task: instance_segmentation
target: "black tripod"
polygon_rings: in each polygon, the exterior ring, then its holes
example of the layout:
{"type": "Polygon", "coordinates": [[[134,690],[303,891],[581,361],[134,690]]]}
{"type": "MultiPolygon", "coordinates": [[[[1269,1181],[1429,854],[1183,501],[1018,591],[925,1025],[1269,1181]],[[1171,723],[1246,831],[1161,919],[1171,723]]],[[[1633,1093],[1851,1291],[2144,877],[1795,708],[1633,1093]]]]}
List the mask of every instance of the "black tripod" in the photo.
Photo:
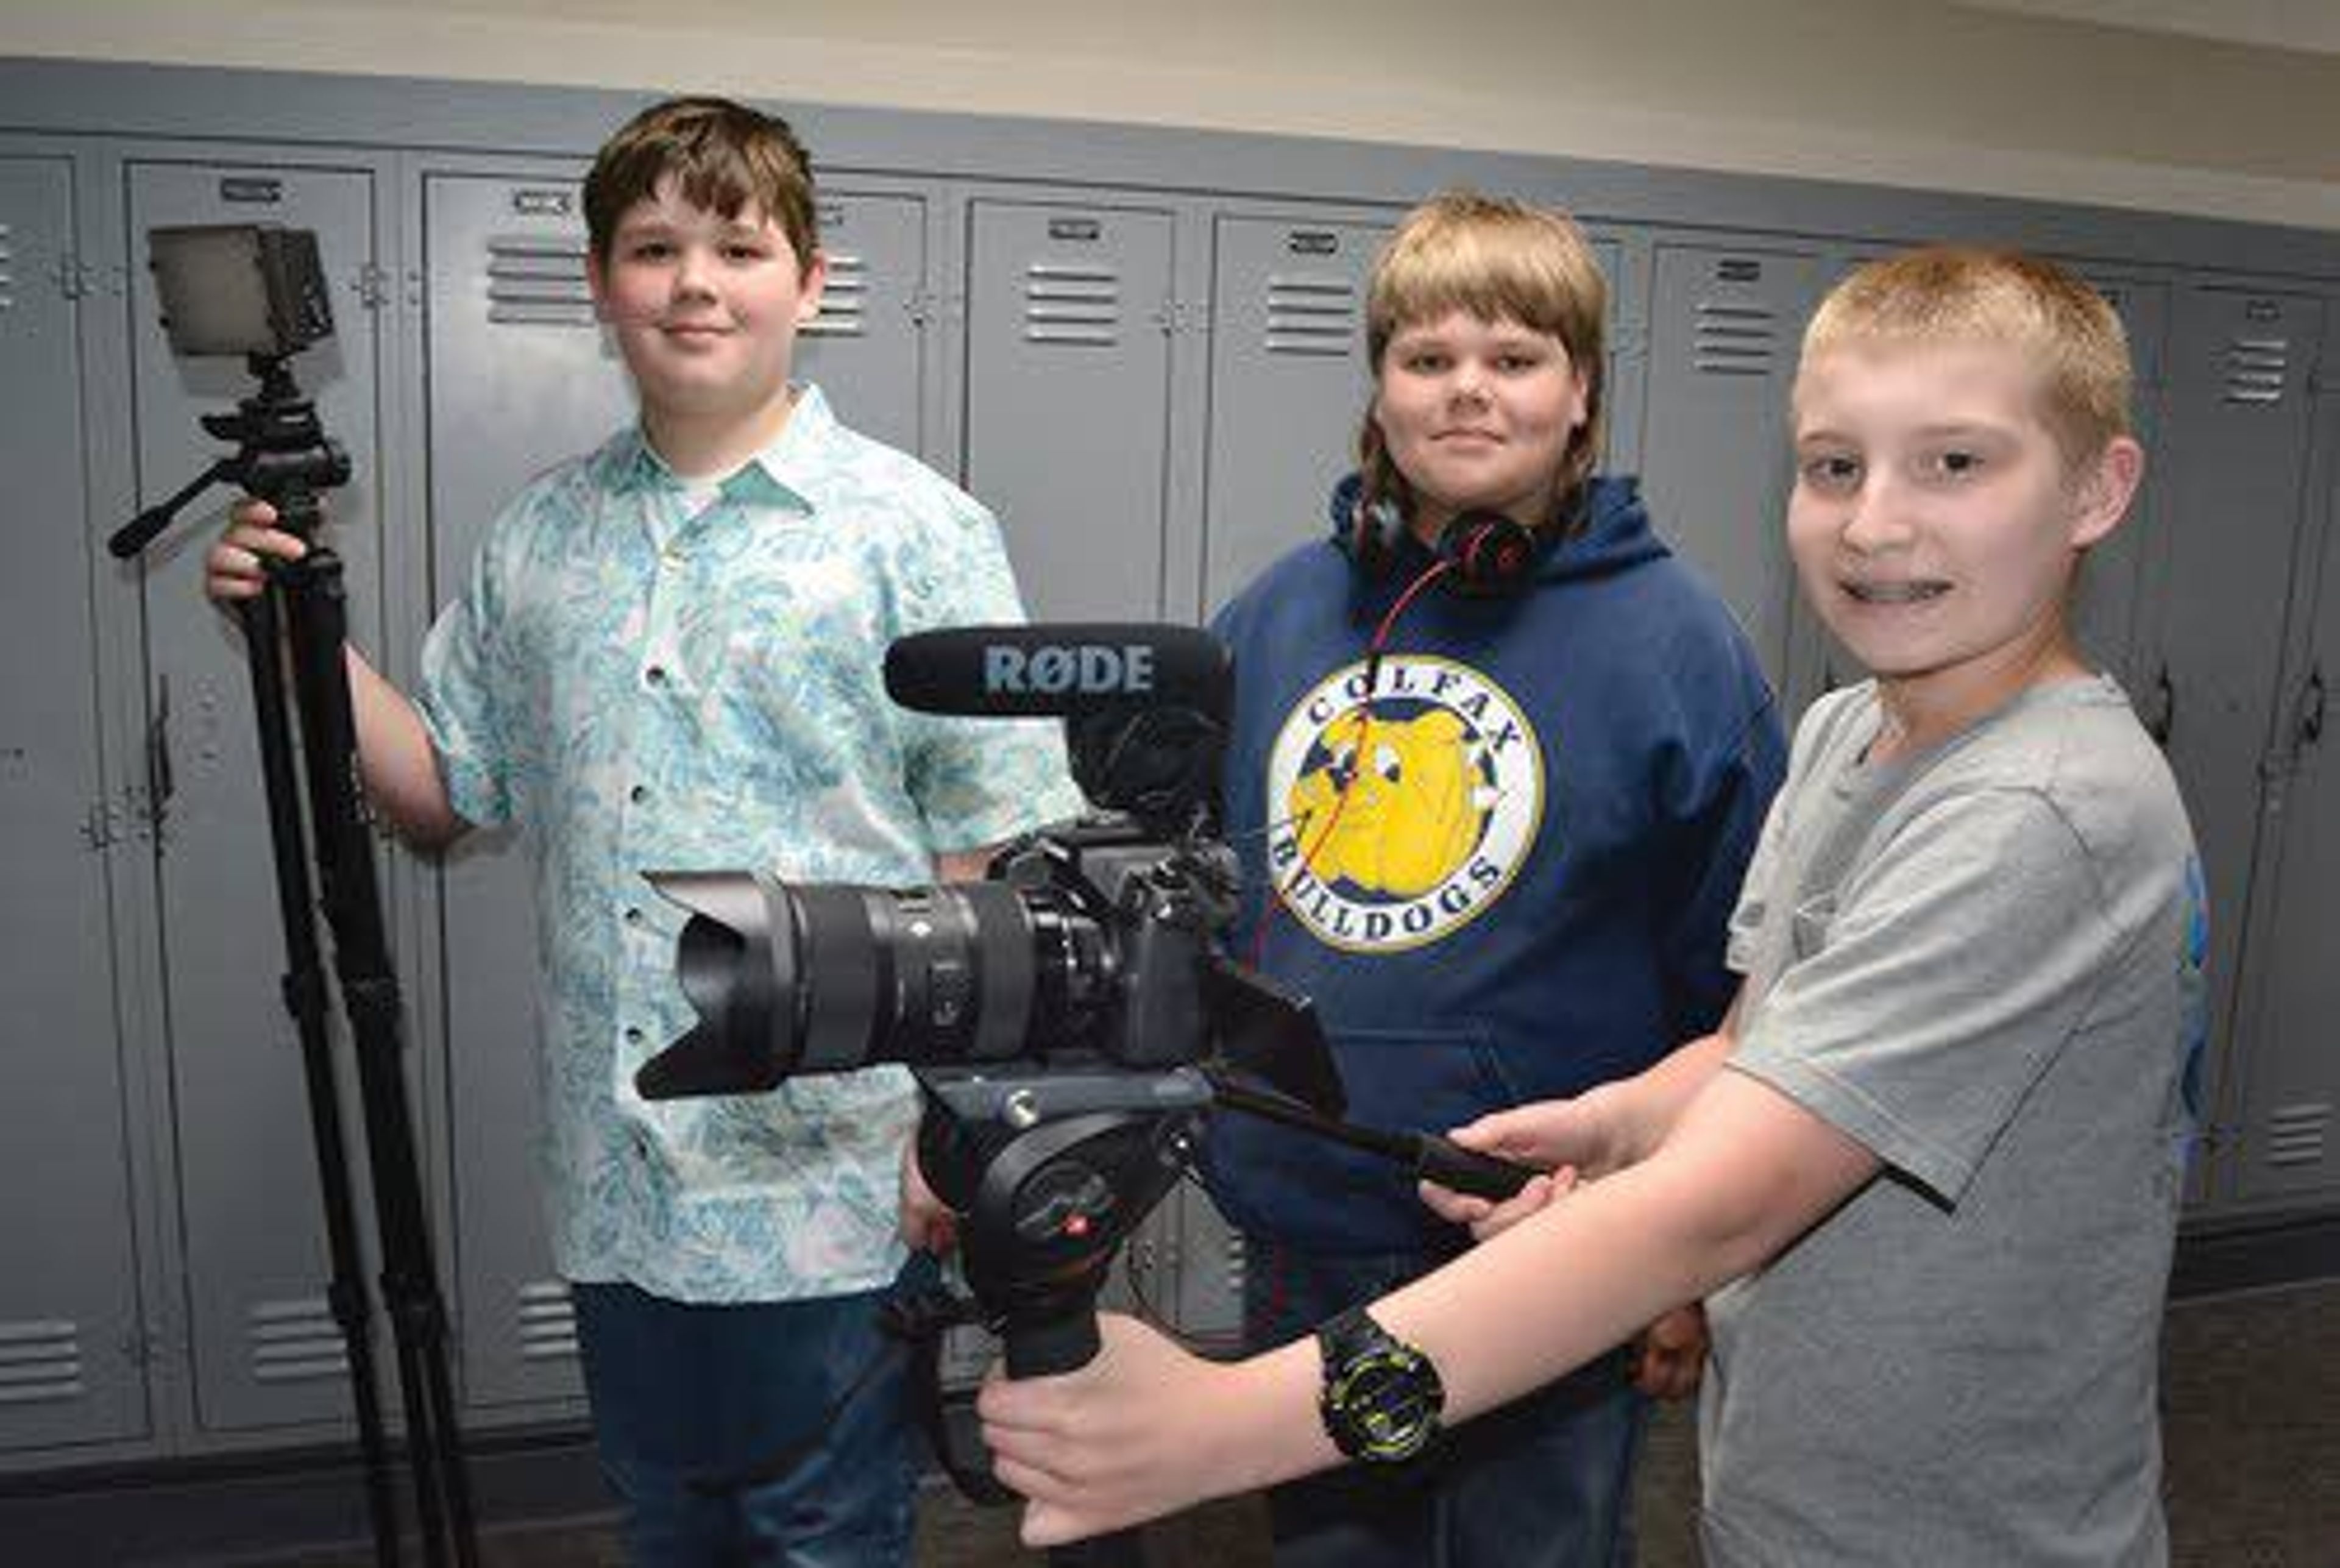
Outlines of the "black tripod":
{"type": "Polygon", "coordinates": [[[315,542],[321,491],[347,482],[351,466],[295,384],[283,356],[253,355],[248,362],[262,386],[232,414],[203,416],[204,431],[238,447],[161,504],[144,511],[108,541],[116,558],[134,557],[195,496],[214,483],[233,485],[272,504],[281,528],[312,545],[300,561],[269,564],[267,588],[242,606],[287,963],[282,994],[301,1046],[332,1260],[329,1305],[347,1347],[377,1562],[399,1562],[399,1530],[375,1372],[355,1206],[327,1036],[329,993],[315,923],[319,907],[332,932],[334,971],[352,1034],[382,1265],[381,1293],[394,1338],[424,1563],[476,1563],[471,1506],[446,1355],[446,1313],[438,1289],[402,1065],[399,989],[389,959],[372,849],[359,799],[355,729],[343,653],[348,620],[339,557],[315,542]],[[306,829],[291,722],[297,709],[306,777],[306,829]],[[309,872],[312,832],[319,898],[312,903],[309,872]]]}

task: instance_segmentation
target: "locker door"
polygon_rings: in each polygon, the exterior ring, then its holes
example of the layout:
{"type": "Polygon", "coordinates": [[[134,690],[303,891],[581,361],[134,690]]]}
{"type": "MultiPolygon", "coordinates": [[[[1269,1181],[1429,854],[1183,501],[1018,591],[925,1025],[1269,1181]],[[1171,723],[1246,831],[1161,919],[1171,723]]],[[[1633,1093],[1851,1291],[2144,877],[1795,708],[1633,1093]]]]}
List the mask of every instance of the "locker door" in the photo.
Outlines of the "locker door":
{"type": "MultiPolygon", "coordinates": [[[[278,995],[285,958],[270,881],[271,852],[243,642],[233,625],[201,595],[202,563],[232,497],[215,489],[147,552],[143,573],[151,720],[167,738],[173,787],[160,829],[160,892],[182,1218],[198,1421],[208,1430],[243,1430],[330,1417],[348,1407],[345,1356],[324,1295],[330,1272],[297,1037],[278,995]]],[[[364,171],[143,162],[126,165],[139,496],[146,503],[166,495],[216,457],[220,445],[197,426],[198,414],[231,409],[253,383],[241,360],[174,358],[163,332],[144,240],[149,226],[203,223],[273,223],[316,230],[332,293],[336,334],[297,357],[292,368],[328,433],[348,450],[354,478],[326,499],[332,544],[345,560],[351,639],[365,650],[381,650],[376,318],[362,300],[361,273],[374,262],[372,177],[364,171]]],[[[352,1110],[346,1119],[354,1160],[362,1165],[361,1123],[352,1110]]],[[[346,1031],[335,1018],[336,1056],[347,1067],[346,1031]]]]}
{"type": "Polygon", "coordinates": [[[818,210],[819,236],[829,267],[820,313],[800,333],[796,361],[797,379],[818,382],[838,416],[849,427],[909,453],[924,455],[928,448],[921,398],[926,374],[926,202],[914,194],[844,193],[822,194],[818,210]]]}
{"type": "Polygon", "coordinates": [[[1364,290],[1372,262],[1388,227],[1222,217],[1216,226],[1205,562],[1205,603],[1212,613],[1284,551],[1329,533],[1328,498],[1334,481],[1354,467],[1357,432],[1372,392],[1364,334],[1364,290]]]}
{"type": "Polygon", "coordinates": [[[1820,263],[1812,256],[1752,247],[1720,248],[1664,243],[1657,246],[1650,321],[1650,361],[1641,447],[1645,489],[1655,529],[1697,567],[1737,615],[1775,689],[1782,685],[1788,667],[1793,577],[1784,541],[1784,516],[1791,471],[1787,407],[1802,323],[1817,295],[1820,263]]]}
{"type": "Polygon", "coordinates": [[[2340,774],[2325,729],[2336,717],[2328,689],[2340,673],[2340,550],[2331,533],[2340,511],[2340,430],[2326,417],[2323,430],[2322,571],[2312,634],[2282,693],[2267,766],[2259,877],[2272,886],[2256,889],[2247,967],[2251,991],[2238,1009],[2236,1033],[2242,1142],[2235,1165],[2236,1194],[2246,1205],[2287,1204],[2340,1196],[2340,1042],[2334,1030],[2340,1015],[2340,969],[2331,962],[2334,929],[2340,921],[2340,774]]]}
{"type": "MultiPolygon", "coordinates": [[[[430,375],[427,416],[434,608],[461,593],[480,543],[499,510],[538,471],[596,444],[635,416],[622,365],[597,323],[586,281],[587,236],[574,174],[536,176],[431,174],[425,179],[423,223],[430,375]]],[[[512,830],[473,836],[443,858],[441,878],[451,1145],[457,1236],[452,1294],[461,1302],[461,1389],[474,1409],[580,1392],[569,1293],[553,1270],[540,1197],[536,1047],[536,937],[528,872],[512,830]]]]}
{"type": "MultiPolygon", "coordinates": [[[[2137,699],[2163,742],[2188,806],[2207,877],[2212,928],[2211,1097],[2221,1129],[2240,1106],[2234,1092],[2249,1078],[2248,1065],[2234,1057],[2231,1028],[2259,804],[2259,764],[2270,743],[2295,541],[2305,502],[2312,421],[2305,382],[2320,345],[2321,302],[2302,295],[2194,287],[2176,296],[2172,326],[2159,512],[2164,538],[2153,674],[2137,699]]],[[[2230,1138],[2211,1164],[2212,1206],[2233,1189],[2218,1174],[2236,1158],[2230,1138]]]]}
{"type": "Polygon", "coordinates": [[[4,538],[20,566],[0,578],[0,613],[16,654],[0,668],[0,1014],[8,1020],[9,1092],[0,1098],[0,1144],[15,1197],[0,1214],[0,1251],[10,1262],[0,1293],[0,1451],[134,1437],[149,1430],[145,1378],[136,1358],[140,1320],[121,1042],[114,1027],[105,864],[90,590],[92,560],[105,521],[86,517],[76,313],[62,279],[73,249],[74,188],[66,160],[0,155],[0,471],[8,476],[4,538]]]}
{"type": "Polygon", "coordinates": [[[2320,618],[2309,669],[2287,693],[2277,747],[2290,755],[2285,776],[2270,795],[2269,829],[2276,837],[2278,889],[2260,906],[2270,917],[2254,928],[2253,974],[2262,989],[2245,1014],[2255,1027],[2237,1030],[2240,1088],[2242,1145],[2234,1165],[2236,1196],[2247,1204],[2340,1195],[2340,1150],[2335,1150],[2335,1112],[2340,1110],[2340,1043],[2333,1026],[2340,1015],[2340,971],[2329,961],[2336,899],[2340,899],[2340,778],[2323,735],[2332,714],[2327,686],[2340,669],[2340,551],[2326,551],[2320,618]]]}
{"type": "Polygon", "coordinates": [[[1000,518],[1027,609],[1035,619],[1152,618],[1163,612],[1169,426],[1171,217],[1167,213],[1099,206],[1069,207],[977,201],[970,207],[965,473],[968,489],[1000,518]]]}

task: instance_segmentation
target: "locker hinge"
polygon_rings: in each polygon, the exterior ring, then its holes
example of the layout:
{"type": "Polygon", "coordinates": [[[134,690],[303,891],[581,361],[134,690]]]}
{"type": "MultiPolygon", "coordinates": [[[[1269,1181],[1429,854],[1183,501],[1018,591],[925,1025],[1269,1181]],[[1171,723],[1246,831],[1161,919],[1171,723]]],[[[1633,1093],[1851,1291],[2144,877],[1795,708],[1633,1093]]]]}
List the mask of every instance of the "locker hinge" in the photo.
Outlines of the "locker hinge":
{"type": "Polygon", "coordinates": [[[81,301],[94,291],[95,269],[75,254],[66,253],[58,258],[52,272],[61,295],[68,301],[81,301]]]}
{"type": "Polygon", "coordinates": [[[2320,740],[2325,720],[2326,700],[2325,684],[2319,666],[2311,670],[2293,705],[2288,731],[2279,745],[2263,759],[2258,770],[2262,779],[2271,782],[2285,779],[2297,769],[2303,754],[2320,740]]]}
{"type": "Polygon", "coordinates": [[[393,279],[390,270],[370,262],[360,268],[355,280],[356,293],[361,304],[369,311],[381,312],[392,302],[393,279]]]}
{"type": "Polygon", "coordinates": [[[127,838],[125,811],[117,803],[102,798],[91,801],[86,809],[80,830],[84,848],[93,853],[102,854],[127,838]]]}

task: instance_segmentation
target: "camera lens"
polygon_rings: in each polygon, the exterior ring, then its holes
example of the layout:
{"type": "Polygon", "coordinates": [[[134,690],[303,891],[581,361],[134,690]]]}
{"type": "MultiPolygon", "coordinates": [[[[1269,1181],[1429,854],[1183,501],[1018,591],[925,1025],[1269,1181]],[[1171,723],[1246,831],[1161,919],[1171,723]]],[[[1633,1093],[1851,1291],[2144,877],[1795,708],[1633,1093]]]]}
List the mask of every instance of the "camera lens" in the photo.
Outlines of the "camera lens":
{"type": "Polygon", "coordinates": [[[1026,1051],[1037,1028],[1076,1031],[1096,983],[1086,972],[1100,962],[1101,945],[1081,917],[1059,907],[1051,894],[992,881],[897,890],[837,884],[790,885],[759,873],[651,873],[657,890],[692,912],[678,944],[678,981],[701,1020],[681,1040],[640,1068],[636,1086],[646,1097],[761,1092],[796,1073],[847,1071],[889,1060],[917,1067],[1008,1059],[1026,1051]]]}

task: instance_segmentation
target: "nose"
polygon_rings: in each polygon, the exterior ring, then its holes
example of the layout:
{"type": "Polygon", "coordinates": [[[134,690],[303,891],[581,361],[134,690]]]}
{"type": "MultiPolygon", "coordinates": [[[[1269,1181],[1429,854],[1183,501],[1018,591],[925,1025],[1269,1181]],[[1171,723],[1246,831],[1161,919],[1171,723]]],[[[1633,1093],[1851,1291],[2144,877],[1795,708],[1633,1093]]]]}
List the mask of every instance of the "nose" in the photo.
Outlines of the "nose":
{"type": "Polygon", "coordinates": [[[1475,361],[1465,359],[1456,362],[1451,383],[1453,396],[1459,402],[1479,403],[1486,401],[1487,388],[1483,370],[1475,361]]]}
{"type": "Polygon", "coordinates": [[[1911,536],[1906,514],[1906,501],[1882,470],[1873,470],[1864,476],[1860,488],[1848,498],[1839,527],[1839,541],[1847,550],[1861,555],[1874,555],[1906,544],[1911,536]]]}
{"type": "Polygon", "coordinates": [[[714,293],[711,279],[711,258],[706,251],[696,245],[684,245],[678,251],[673,276],[673,291],[679,296],[705,298],[714,293]]]}

